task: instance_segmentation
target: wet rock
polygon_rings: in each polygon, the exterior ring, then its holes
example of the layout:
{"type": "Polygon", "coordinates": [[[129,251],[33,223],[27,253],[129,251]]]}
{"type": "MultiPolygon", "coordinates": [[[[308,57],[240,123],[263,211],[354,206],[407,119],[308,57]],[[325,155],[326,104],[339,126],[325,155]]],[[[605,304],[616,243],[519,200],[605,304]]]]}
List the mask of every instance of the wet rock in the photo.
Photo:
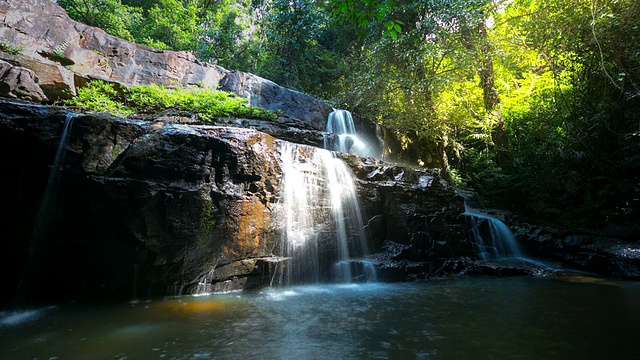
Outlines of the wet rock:
{"type": "Polygon", "coordinates": [[[387,271],[388,277],[407,278],[415,278],[419,272],[426,276],[439,268],[447,258],[473,255],[473,244],[468,238],[465,222],[463,200],[435,171],[383,163],[372,159],[344,155],[340,155],[349,164],[357,178],[357,186],[363,211],[366,215],[365,222],[370,229],[373,249],[386,249],[374,256],[381,263],[380,268],[390,269],[395,267],[396,271],[387,271]],[[396,244],[393,248],[400,251],[390,252],[389,244],[396,244]]]}
{"type": "Polygon", "coordinates": [[[428,261],[414,261],[408,260],[406,255],[411,252],[411,245],[406,245],[397,243],[390,240],[385,240],[381,249],[371,256],[372,261],[376,264],[378,275],[378,279],[382,281],[402,281],[420,279],[428,277],[434,271],[434,265],[428,261]]]}
{"type": "Polygon", "coordinates": [[[248,290],[266,286],[271,280],[273,257],[260,258],[244,259],[225,264],[216,264],[200,275],[199,279],[196,286],[189,286],[189,293],[194,294],[215,293],[248,290]]]}
{"type": "MultiPolygon", "coordinates": [[[[121,296],[131,294],[134,284],[139,295],[188,293],[197,283],[198,276],[213,263],[230,263],[272,255],[275,239],[271,213],[280,172],[275,139],[253,130],[130,121],[104,115],[78,115],[73,121],[57,190],[55,216],[44,232],[48,235],[36,247],[44,260],[27,280],[35,284],[32,296],[41,295],[45,298],[67,298],[79,294],[88,295],[121,296]]],[[[67,112],[59,108],[3,102],[0,117],[0,159],[4,165],[2,195],[6,205],[15,210],[0,219],[2,232],[2,276],[10,289],[17,289],[27,255],[39,203],[44,191],[67,112]]],[[[248,261],[245,265],[258,267],[257,262],[248,261]]],[[[245,273],[229,274],[239,278],[245,273]]],[[[256,286],[253,280],[243,284],[256,286]]]]}
{"type": "Polygon", "coordinates": [[[542,276],[555,274],[563,270],[556,270],[531,263],[527,261],[519,259],[485,260],[481,260],[464,257],[462,258],[450,259],[444,262],[441,268],[434,272],[433,276],[437,277],[455,275],[473,275],[496,276],[521,276],[525,275],[542,276]]]}
{"type": "Polygon", "coordinates": [[[561,263],[565,266],[601,275],[635,280],[640,279],[640,244],[626,240],[594,235],[575,233],[548,227],[519,223],[514,225],[516,237],[527,254],[538,258],[556,261],[561,263]]]}

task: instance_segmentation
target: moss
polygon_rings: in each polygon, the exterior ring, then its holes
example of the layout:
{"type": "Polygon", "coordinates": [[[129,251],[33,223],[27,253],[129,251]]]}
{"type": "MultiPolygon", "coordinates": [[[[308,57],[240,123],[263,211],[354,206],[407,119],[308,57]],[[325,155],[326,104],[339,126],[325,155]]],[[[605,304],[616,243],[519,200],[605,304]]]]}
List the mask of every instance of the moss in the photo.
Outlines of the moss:
{"type": "Polygon", "coordinates": [[[207,195],[203,193],[201,197],[203,201],[202,208],[200,219],[200,229],[204,231],[209,231],[216,227],[216,223],[210,200],[207,195]]]}

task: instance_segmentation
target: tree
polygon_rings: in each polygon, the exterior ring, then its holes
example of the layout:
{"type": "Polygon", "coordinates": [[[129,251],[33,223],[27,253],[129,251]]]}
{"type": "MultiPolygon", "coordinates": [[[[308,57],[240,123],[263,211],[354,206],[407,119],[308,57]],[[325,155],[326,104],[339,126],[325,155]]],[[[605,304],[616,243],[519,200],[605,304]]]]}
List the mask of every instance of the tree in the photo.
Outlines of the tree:
{"type": "Polygon", "coordinates": [[[85,24],[98,27],[110,34],[134,42],[135,38],[131,31],[138,23],[141,20],[142,12],[140,8],[135,7],[122,4],[120,0],[58,0],[58,4],[65,9],[70,17],[85,24]]]}
{"type": "Polygon", "coordinates": [[[201,29],[199,25],[199,7],[195,1],[190,1],[184,2],[177,0],[159,0],[157,4],[152,7],[147,11],[137,36],[139,42],[153,47],[180,50],[196,51],[201,35],[201,29]]]}

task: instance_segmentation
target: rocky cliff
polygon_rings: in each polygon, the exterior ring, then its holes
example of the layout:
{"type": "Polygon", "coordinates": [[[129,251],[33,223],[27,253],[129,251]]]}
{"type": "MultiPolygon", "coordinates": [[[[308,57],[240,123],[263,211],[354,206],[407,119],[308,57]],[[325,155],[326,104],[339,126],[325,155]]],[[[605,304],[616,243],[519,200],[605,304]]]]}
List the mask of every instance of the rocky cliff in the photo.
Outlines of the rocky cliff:
{"type": "MultiPolygon", "coordinates": [[[[280,229],[272,213],[278,200],[282,167],[280,155],[283,141],[252,129],[180,124],[158,121],[132,121],[99,114],[76,115],[57,107],[0,101],[0,161],[4,166],[1,191],[6,215],[0,218],[2,243],[0,273],[7,288],[17,289],[22,278],[22,291],[39,299],[85,295],[130,297],[134,290],[139,297],[193,292],[204,285],[207,290],[247,289],[268,284],[273,276],[273,263],[278,260],[280,229]],[[71,116],[69,137],[63,145],[64,155],[59,174],[53,176],[52,169],[65,122],[71,116]],[[57,180],[53,186],[47,181],[54,176],[57,180]]],[[[462,199],[438,177],[436,173],[385,164],[371,159],[342,155],[355,171],[367,228],[376,254],[372,259],[382,268],[389,268],[387,279],[406,279],[408,275],[426,276],[451,256],[471,255],[472,247],[465,236],[462,199]]]]}
{"type": "MultiPolygon", "coordinates": [[[[0,1],[0,39],[0,96],[46,104],[56,99],[73,96],[76,88],[95,78],[127,85],[158,83],[168,86],[217,87],[235,92],[257,106],[283,113],[276,122],[241,119],[217,119],[217,126],[191,125],[188,116],[151,116],[133,121],[104,114],[74,114],[60,107],[0,100],[0,162],[3,166],[0,191],[4,207],[0,222],[0,280],[7,290],[1,303],[10,303],[15,296],[46,301],[80,296],[134,298],[197,292],[249,289],[270,284],[278,261],[287,261],[279,256],[282,227],[274,213],[281,195],[280,186],[283,173],[281,154],[284,141],[322,147],[326,117],[331,109],[325,103],[255,76],[199,62],[189,53],[160,51],[114,38],[97,29],[70,20],[61,8],[47,0],[20,1],[0,1]],[[70,136],[60,145],[64,132],[70,136]]],[[[364,216],[364,228],[373,252],[369,260],[377,265],[382,280],[400,280],[455,273],[523,274],[517,266],[498,267],[476,262],[468,221],[462,199],[435,171],[385,163],[374,159],[338,154],[353,171],[364,216]]],[[[603,241],[523,227],[518,237],[528,254],[560,261],[588,271],[629,278],[640,277],[640,253],[634,246],[611,239],[603,241]]],[[[330,265],[332,253],[320,253],[330,265]]],[[[322,242],[332,237],[326,233],[318,237],[322,242]]]]}
{"type": "MultiPolygon", "coordinates": [[[[0,96],[45,104],[75,95],[76,89],[95,78],[124,85],[161,84],[170,87],[216,87],[246,97],[249,103],[282,114],[276,122],[240,119],[216,119],[217,127],[192,124],[188,117],[162,115],[136,120],[121,119],[102,114],[74,114],[58,107],[3,101],[0,116],[1,159],[4,165],[2,194],[6,210],[0,224],[3,233],[1,279],[12,290],[9,295],[43,299],[81,295],[144,296],[241,289],[262,286],[272,280],[281,228],[273,215],[282,175],[280,151],[284,140],[321,147],[326,120],[331,108],[322,101],[288,89],[256,76],[197,61],[191,53],[157,50],[112,37],[103,31],[71,20],[61,8],[47,0],[12,0],[0,2],[0,39],[0,96]],[[61,144],[61,135],[68,130],[69,137],[61,144]]],[[[453,253],[469,254],[471,250],[459,218],[463,202],[437,175],[344,155],[359,176],[357,183],[377,264],[395,271],[386,278],[403,279],[407,274],[424,276],[453,253]]],[[[332,254],[320,254],[330,260],[332,254]]]]}
{"type": "Polygon", "coordinates": [[[283,87],[255,75],[238,71],[230,71],[218,66],[199,62],[192,53],[159,50],[126,41],[107,34],[100,29],[71,20],[63,9],[49,0],[0,0],[0,38],[3,44],[0,48],[0,96],[48,102],[75,95],[76,88],[93,79],[100,79],[125,85],[161,84],[170,87],[198,86],[207,88],[211,87],[234,92],[247,99],[253,105],[279,112],[286,116],[307,124],[317,130],[323,130],[330,107],[322,101],[312,97],[283,87]]]}

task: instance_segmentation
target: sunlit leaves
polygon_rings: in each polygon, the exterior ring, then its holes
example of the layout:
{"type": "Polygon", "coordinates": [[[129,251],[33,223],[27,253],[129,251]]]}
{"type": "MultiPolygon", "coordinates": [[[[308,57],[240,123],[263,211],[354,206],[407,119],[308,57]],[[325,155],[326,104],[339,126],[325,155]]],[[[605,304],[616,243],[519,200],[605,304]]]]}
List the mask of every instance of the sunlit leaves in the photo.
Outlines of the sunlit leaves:
{"type": "Polygon", "coordinates": [[[166,44],[168,48],[175,50],[195,50],[201,29],[198,25],[198,5],[194,2],[183,3],[178,0],[159,0],[158,4],[151,8],[147,14],[140,35],[153,40],[150,45],[166,44]]]}

